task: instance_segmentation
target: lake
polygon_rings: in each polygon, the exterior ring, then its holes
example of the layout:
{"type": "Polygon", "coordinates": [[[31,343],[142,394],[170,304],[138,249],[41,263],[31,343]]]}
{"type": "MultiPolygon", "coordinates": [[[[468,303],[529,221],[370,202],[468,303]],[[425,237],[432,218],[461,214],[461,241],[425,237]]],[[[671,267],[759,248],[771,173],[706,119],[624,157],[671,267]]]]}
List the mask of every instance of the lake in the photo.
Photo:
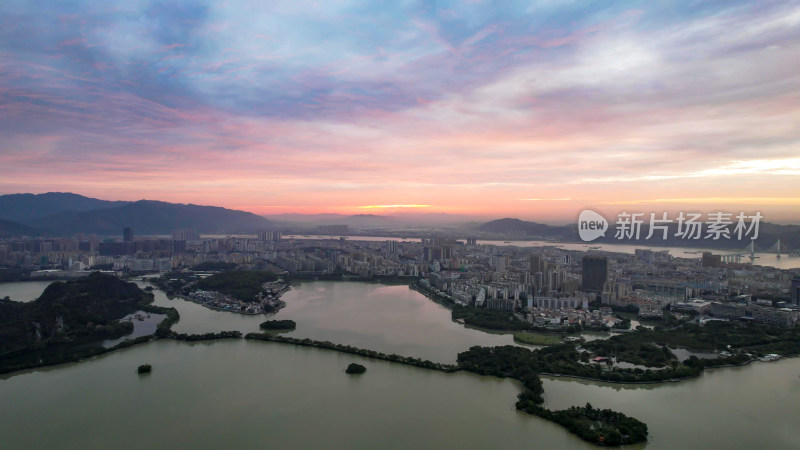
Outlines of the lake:
{"type": "Polygon", "coordinates": [[[42,293],[53,281],[26,281],[22,282],[12,282],[0,283],[0,298],[7,296],[9,296],[11,300],[21,302],[29,302],[37,299],[42,293]]]}
{"type": "MultiPolygon", "coordinates": [[[[0,445],[3,449],[42,448],[364,448],[501,448],[594,449],[557,425],[516,411],[513,406],[521,387],[516,381],[462,373],[448,374],[323,350],[269,342],[234,340],[193,343],[161,340],[72,364],[0,376],[0,445]],[[368,372],[356,377],[343,373],[351,361],[365,365],[368,372]],[[137,375],[135,368],[144,362],[154,366],[151,375],[137,375]]],[[[635,448],[660,449],[686,448],[769,449],[796,448],[800,433],[794,423],[800,412],[800,358],[711,371],[694,380],[658,385],[626,385],[543,377],[547,407],[560,408],[591,402],[595,407],[614,409],[646,421],[651,431],[651,441],[635,448]]],[[[406,287],[359,283],[308,282],[296,287],[284,296],[288,306],[273,318],[291,318],[299,325],[291,336],[330,340],[392,353],[409,354],[442,362],[455,361],[455,353],[472,345],[501,345],[512,337],[465,328],[450,321],[449,311],[406,287]]],[[[182,315],[175,331],[196,332],[227,330],[256,331],[264,316],[244,316],[210,310],[183,300],[169,300],[157,290],[156,304],[176,307],[182,315]]]]}
{"type": "MultiPolygon", "coordinates": [[[[200,333],[236,330],[244,333],[260,331],[259,324],[268,319],[291,319],[297,323],[297,330],[282,335],[300,338],[310,338],[375,350],[389,354],[393,353],[445,363],[455,363],[457,354],[477,345],[488,346],[515,345],[511,334],[501,334],[467,328],[451,320],[450,310],[404,285],[389,286],[376,283],[309,281],[296,285],[281,297],[287,305],[273,316],[236,314],[208,309],[198,304],[177,298],[169,301],[162,291],[154,290],[156,306],[176,307],[182,319],[172,329],[181,333],[200,333]]],[[[147,282],[139,282],[141,287],[147,286],[147,282]]]]}

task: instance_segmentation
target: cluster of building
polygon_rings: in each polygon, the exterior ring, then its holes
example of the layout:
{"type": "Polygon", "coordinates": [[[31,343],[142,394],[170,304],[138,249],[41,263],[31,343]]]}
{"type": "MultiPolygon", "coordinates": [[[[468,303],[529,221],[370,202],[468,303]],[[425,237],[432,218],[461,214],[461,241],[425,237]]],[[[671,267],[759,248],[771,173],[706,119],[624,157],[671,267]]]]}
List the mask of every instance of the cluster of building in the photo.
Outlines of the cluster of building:
{"type": "Polygon", "coordinates": [[[281,278],[274,282],[269,282],[262,284],[262,290],[253,301],[243,301],[228,295],[219,292],[196,289],[190,292],[186,298],[189,300],[210,308],[220,310],[245,314],[261,314],[273,312],[286,305],[280,298],[281,295],[291,289],[281,278]]]}
{"type": "Polygon", "coordinates": [[[266,311],[261,303],[251,302],[245,302],[221,293],[213,291],[206,291],[198,289],[190,293],[185,299],[198,303],[209,308],[214,309],[245,314],[262,314],[266,311]]]}
{"type": "MultiPolygon", "coordinates": [[[[83,271],[94,268],[137,271],[167,271],[211,261],[226,262],[289,273],[316,276],[342,274],[363,277],[412,277],[419,280],[419,286],[451,299],[458,304],[526,313],[528,320],[555,324],[606,323],[612,315],[598,316],[587,310],[598,303],[614,307],[635,307],[641,318],[658,318],[668,309],[726,318],[787,325],[796,323],[800,299],[800,272],[726,261],[705,255],[697,258],[675,258],[666,251],[640,249],[631,254],[603,252],[596,249],[568,250],[560,246],[523,247],[481,244],[474,238],[461,239],[439,236],[419,239],[337,238],[318,239],[307,236],[285,236],[277,231],[264,231],[252,236],[204,237],[191,230],[175,230],[171,238],[135,238],[132,230],[125,230],[122,240],[101,240],[94,236],[77,235],[69,239],[31,239],[0,242],[0,264],[34,268],[40,270],[83,271]],[[786,303],[767,304],[754,301],[742,305],[742,294],[757,299],[786,298],[786,303]]],[[[341,228],[325,228],[325,232],[335,232],[341,228]]]]}

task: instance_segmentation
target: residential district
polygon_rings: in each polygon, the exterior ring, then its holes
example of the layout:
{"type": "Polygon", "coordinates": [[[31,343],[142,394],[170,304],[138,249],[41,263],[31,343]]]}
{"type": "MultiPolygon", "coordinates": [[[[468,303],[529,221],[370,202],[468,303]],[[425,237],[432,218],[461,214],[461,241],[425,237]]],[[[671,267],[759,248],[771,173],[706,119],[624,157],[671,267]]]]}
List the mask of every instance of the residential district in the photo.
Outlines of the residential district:
{"type": "MultiPolygon", "coordinates": [[[[612,327],[621,320],[610,309],[637,311],[640,318],[659,318],[665,310],[717,320],[743,320],[782,326],[796,325],[800,319],[800,272],[733,261],[725,256],[706,253],[696,258],[675,258],[665,250],[637,249],[634,254],[605,252],[597,250],[571,251],[557,245],[536,247],[480,244],[473,238],[461,239],[439,236],[410,240],[360,240],[356,238],[313,238],[309,236],[283,236],[279,231],[264,231],[252,236],[204,237],[192,230],[177,230],[168,238],[134,237],[133,230],[126,228],[120,240],[76,234],[73,238],[0,240],[0,266],[30,271],[31,278],[60,279],[84,276],[96,269],[118,274],[181,271],[208,262],[234,263],[245,269],[269,270],[292,277],[397,278],[414,281],[415,287],[432,296],[440,296],[461,305],[509,311],[536,325],[556,329],[575,325],[612,327]],[[599,302],[605,308],[589,308],[599,302]]],[[[214,292],[194,291],[191,299],[217,308],[258,314],[263,303],[274,307],[286,285],[280,281],[274,286],[265,286],[264,302],[244,304],[214,292]]]]}

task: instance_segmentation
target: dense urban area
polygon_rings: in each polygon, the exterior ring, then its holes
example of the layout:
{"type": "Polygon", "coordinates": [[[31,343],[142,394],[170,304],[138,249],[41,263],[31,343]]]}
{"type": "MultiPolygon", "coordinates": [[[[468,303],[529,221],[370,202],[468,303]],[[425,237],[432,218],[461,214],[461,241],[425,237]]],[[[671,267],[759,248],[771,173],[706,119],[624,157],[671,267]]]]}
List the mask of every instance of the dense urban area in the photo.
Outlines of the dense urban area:
{"type": "MultiPolygon", "coordinates": [[[[115,317],[136,312],[162,314],[164,319],[153,337],[192,341],[243,337],[238,331],[190,335],[172,332],[169,327],[179,319],[174,309],[149,306],[153,296],[119,280],[149,274],[153,284],[168,294],[218,310],[241,314],[272,314],[286,305],[281,298],[295,280],[345,280],[405,284],[451,310],[453,320],[462,324],[513,333],[518,346],[474,347],[458,355],[458,365],[444,364],[328,342],[279,336],[280,332],[297,328],[292,320],[269,320],[261,324],[262,333],[248,333],[247,339],[316,347],[446,372],[462,370],[519,380],[525,388],[516,405],[517,409],[560,424],[584,440],[605,446],[647,441],[647,425],[616,411],[595,409],[589,404],[556,411],[545,408],[540,374],[630,383],[675,381],[699,375],[706,368],[746,364],[755,360],[769,361],[800,353],[800,273],[752,264],[706,251],[695,258],[672,257],[668,250],[636,249],[634,254],[609,252],[587,245],[585,250],[569,250],[558,244],[519,248],[500,241],[488,244],[473,237],[460,239],[441,233],[415,239],[336,237],[282,234],[278,231],[263,231],[255,235],[203,236],[191,229],[174,231],[171,237],[135,237],[132,228],[124,228],[121,239],[79,234],[71,238],[31,238],[0,241],[0,277],[5,281],[40,280],[74,280],[51,285],[37,302],[23,304],[0,299],[0,311],[11,320],[4,327],[3,372],[73,360],[148,341],[148,336],[121,342],[112,347],[75,350],[93,340],[125,337],[132,324],[115,317]],[[613,332],[609,338],[587,341],[579,333],[586,330],[613,332]],[[80,323],[78,305],[95,315],[93,321],[80,323]],[[37,325],[34,335],[26,331],[25,320],[37,325]],[[103,288],[117,294],[104,300],[103,288]],[[71,303],[72,296],[85,303],[71,303]]],[[[347,233],[347,227],[321,227],[320,233],[347,233]]],[[[347,373],[363,373],[364,369],[353,366],[347,373]]]]}
{"type": "MultiPolygon", "coordinates": [[[[203,278],[222,268],[267,271],[291,278],[358,279],[413,280],[415,288],[464,306],[512,312],[525,321],[543,328],[594,327],[622,327],[625,320],[612,314],[619,309],[634,312],[642,319],[662,319],[666,310],[679,317],[688,315],[711,319],[740,320],[789,327],[800,321],[799,299],[800,272],[750,264],[707,252],[698,258],[677,258],[664,251],[637,249],[634,254],[604,252],[589,247],[586,252],[561,249],[558,245],[526,248],[502,245],[479,245],[475,238],[457,239],[440,236],[410,240],[360,240],[356,237],[323,239],[301,236],[283,237],[279,231],[265,231],[253,236],[203,237],[193,230],[176,230],[170,238],[134,238],[132,229],[126,228],[121,239],[106,239],[78,234],[72,238],[12,240],[0,241],[0,263],[7,268],[0,273],[5,280],[20,276],[32,279],[71,279],[99,270],[122,276],[132,273],[179,273],[194,268],[191,276],[203,278]]],[[[243,305],[251,299],[199,287],[186,295],[192,299],[215,307],[250,313],[269,312],[279,308],[278,297],[290,287],[277,278],[265,280],[264,291],[249,293],[249,297],[261,294],[260,307],[243,305]]],[[[347,227],[327,226],[321,232],[347,232],[347,227]]]]}

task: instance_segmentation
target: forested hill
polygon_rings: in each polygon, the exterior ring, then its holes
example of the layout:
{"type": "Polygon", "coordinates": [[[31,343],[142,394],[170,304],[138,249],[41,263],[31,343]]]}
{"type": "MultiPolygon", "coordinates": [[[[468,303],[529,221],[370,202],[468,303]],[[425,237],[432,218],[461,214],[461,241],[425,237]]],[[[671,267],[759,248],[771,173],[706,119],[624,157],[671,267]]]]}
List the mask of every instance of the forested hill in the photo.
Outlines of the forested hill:
{"type": "Polygon", "coordinates": [[[85,278],[64,282],[55,282],[49,285],[36,301],[24,303],[7,300],[0,300],[0,355],[25,350],[40,348],[54,342],[71,342],[77,339],[94,338],[100,339],[124,334],[125,324],[119,324],[118,320],[126,315],[139,310],[139,305],[151,301],[151,296],[140,289],[136,284],[122,281],[115,277],[96,272],[85,278]]]}

